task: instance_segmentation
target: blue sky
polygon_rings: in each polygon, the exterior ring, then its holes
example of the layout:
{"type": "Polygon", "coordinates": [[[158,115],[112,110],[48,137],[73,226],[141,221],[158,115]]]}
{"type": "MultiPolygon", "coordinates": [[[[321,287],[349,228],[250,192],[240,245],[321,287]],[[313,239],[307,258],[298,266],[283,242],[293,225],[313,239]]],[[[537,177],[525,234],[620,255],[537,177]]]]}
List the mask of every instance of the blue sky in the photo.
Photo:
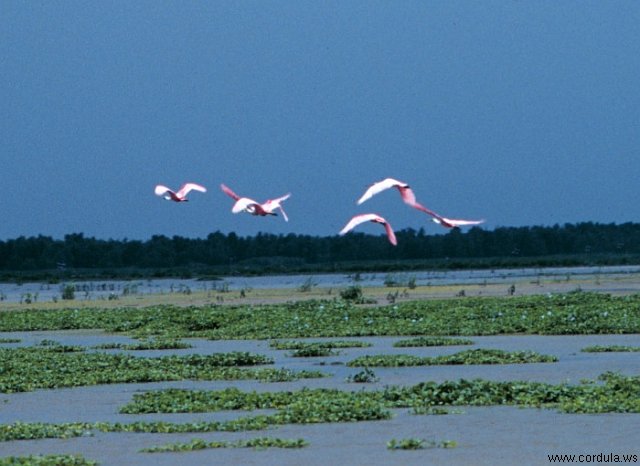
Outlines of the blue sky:
{"type": "MultiPolygon", "coordinates": [[[[428,234],[445,232],[423,214],[402,204],[396,192],[384,192],[361,206],[354,204],[369,184],[389,176],[410,183],[421,203],[447,217],[486,218],[485,228],[563,223],[640,221],[640,1],[293,1],[29,1],[7,0],[0,7],[0,240],[41,234],[58,238],[73,232],[106,239],[146,239],[156,234],[203,237],[212,232],[334,235],[357,213],[375,212],[386,218],[396,229],[424,227],[428,234]],[[232,201],[219,190],[220,183],[259,201],[292,192],[285,205],[290,221],[231,214],[232,201]],[[176,188],[188,180],[208,186],[208,194],[192,193],[190,203],[168,203],[152,194],[157,182],[176,188]]],[[[376,225],[362,225],[359,231],[381,234],[376,225]]]]}

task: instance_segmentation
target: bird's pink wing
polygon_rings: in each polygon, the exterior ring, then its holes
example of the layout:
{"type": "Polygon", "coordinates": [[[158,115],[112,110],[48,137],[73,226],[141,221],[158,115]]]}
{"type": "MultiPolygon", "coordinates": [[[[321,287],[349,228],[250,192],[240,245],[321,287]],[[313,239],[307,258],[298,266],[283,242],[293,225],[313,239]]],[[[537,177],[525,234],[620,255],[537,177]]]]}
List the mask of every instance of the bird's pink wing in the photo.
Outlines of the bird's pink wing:
{"type": "Polygon", "coordinates": [[[222,191],[226,194],[232,198],[237,201],[240,199],[240,196],[239,196],[235,193],[228,187],[224,184],[221,184],[220,186],[222,191]]]}
{"type": "Polygon", "coordinates": [[[394,232],[391,226],[386,220],[383,224],[385,228],[389,242],[395,246],[397,245],[397,240],[394,232]]]}
{"type": "Polygon", "coordinates": [[[398,189],[404,202],[412,207],[416,207],[417,203],[415,195],[412,189],[408,186],[403,186],[397,185],[398,189]]]}
{"type": "Polygon", "coordinates": [[[201,185],[194,183],[188,182],[190,183],[185,183],[176,194],[179,198],[184,198],[190,191],[195,190],[203,193],[207,191],[205,187],[201,185]]]}
{"type": "Polygon", "coordinates": [[[343,228],[339,233],[341,235],[345,234],[354,228],[358,225],[365,222],[380,218],[377,214],[361,214],[353,217],[343,228]]]}
{"type": "Polygon", "coordinates": [[[375,195],[385,190],[398,186],[408,187],[408,185],[395,179],[391,178],[387,178],[379,182],[372,184],[365,192],[357,202],[358,206],[375,195]]]}

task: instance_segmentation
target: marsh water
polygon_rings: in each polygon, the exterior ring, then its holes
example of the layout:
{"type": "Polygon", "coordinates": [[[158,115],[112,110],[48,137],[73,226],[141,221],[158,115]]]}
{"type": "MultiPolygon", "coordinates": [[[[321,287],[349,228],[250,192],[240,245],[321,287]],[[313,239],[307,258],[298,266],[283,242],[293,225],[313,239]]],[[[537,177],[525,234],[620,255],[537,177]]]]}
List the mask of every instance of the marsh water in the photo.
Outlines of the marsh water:
{"type": "MultiPolygon", "coordinates": [[[[85,300],[107,299],[111,296],[162,294],[201,291],[229,291],[259,289],[298,289],[302,287],[339,288],[356,284],[362,287],[377,287],[395,283],[400,284],[412,282],[417,285],[434,286],[503,284],[507,286],[516,282],[529,281],[552,280],[558,282],[565,282],[589,279],[595,282],[604,277],[630,278],[640,274],[640,266],[610,266],[606,267],[566,267],[433,271],[422,271],[350,274],[310,274],[251,276],[227,276],[217,280],[174,279],[126,280],[99,280],[73,281],[55,284],[43,283],[0,283],[0,300],[7,302],[45,302],[60,299],[65,285],[74,285],[76,299],[85,300]]],[[[620,287],[604,290],[601,286],[600,291],[617,291],[620,287]]]]}
{"type": "MultiPolygon", "coordinates": [[[[207,465],[211,464],[292,465],[315,465],[340,464],[376,466],[393,464],[414,465],[437,464],[446,465],[549,464],[548,454],[598,455],[603,454],[640,454],[640,414],[564,414],[556,410],[500,406],[496,407],[460,407],[445,415],[415,415],[408,409],[394,410],[392,419],[382,421],[278,426],[265,431],[193,434],[156,434],[96,433],[78,438],[0,442],[0,456],[42,454],[80,454],[103,465],[207,465]],[[310,445],[301,449],[212,449],[180,453],[140,453],[142,448],[200,438],[208,441],[245,439],[265,436],[294,439],[303,437],[310,445]],[[412,438],[438,442],[457,441],[456,449],[432,448],[411,451],[387,450],[387,441],[412,438]]],[[[401,337],[374,337],[348,338],[372,343],[371,347],[341,349],[338,356],[295,358],[287,351],[271,349],[268,341],[244,340],[214,341],[190,338],[190,349],[134,352],[136,356],[158,357],[163,355],[247,351],[272,357],[276,368],[321,370],[329,377],[277,383],[249,381],[188,381],[105,385],[9,394],[0,393],[0,423],[27,422],[127,422],[161,420],[179,422],[225,420],[259,413],[230,411],[207,413],[120,415],[119,409],[131,401],[134,394],[150,390],[173,388],[217,390],[233,386],[243,390],[276,391],[326,387],[344,390],[374,390],[395,385],[411,386],[420,382],[483,378],[489,380],[518,380],[578,384],[582,379],[593,380],[608,370],[627,375],[640,375],[640,353],[624,352],[589,353],[580,350],[593,345],[640,346],[640,334],[625,335],[577,335],[561,336],[515,335],[470,337],[475,344],[466,347],[394,348],[393,343],[401,337]],[[511,351],[530,350],[558,357],[554,363],[373,368],[378,382],[358,384],[346,380],[362,369],[347,367],[346,362],[364,354],[405,354],[435,356],[472,348],[493,348],[511,351]]],[[[363,274],[356,276],[340,274],[234,277],[208,281],[167,279],[161,280],[76,282],[76,299],[99,300],[114,294],[151,295],[189,290],[296,289],[306,284],[321,288],[337,288],[357,284],[363,287],[384,286],[388,281],[403,282],[414,279],[417,285],[439,286],[495,283],[501,285],[532,283],[545,281],[561,284],[567,289],[599,285],[597,291],[636,292],[640,289],[640,266],[486,270],[363,274]]],[[[19,343],[2,343],[2,347],[33,346],[45,340],[88,347],[106,343],[134,343],[128,336],[93,330],[44,332],[0,332],[0,338],[20,339],[19,343]]],[[[28,297],[42,303],[61,296],[60,285],[1,283],[0,295],[5,302],[21,303],[28,297]]],[[[538,292],[558,288],[530,285],[538,292]]]]}
{"type": "MultiPolygon", "coordinates": [[[[555,410],[498,406],[494,407],[460,407],[445,415],[416,415],[405,409],[394,410],[392,419],[383,421],[279,426],[266,431],[194,434],[149,434],[99,433],[81,438],[0,442],[0,456],[63,453],[79,453],[104,465],[198,465],[203,464],[306,465],[347,464],[353,465],[422,464],[492,465],[497,464],[548,464],[548,454],[640,453],[640,414],[563,414],[555,410]],[[142,448],[200,438],[208,441],[244,439],[264,436],[305,439],[311,444],[303,449],[214,449],[181,453],[140,453],[142,448]],[[393,451],[386,448],[388,440],[416,438],[439,442],[450,439],[458,443],[454,449],[433,448],[411,451],[393,451]]],[[[413,385],[419,382],[482,378],[492,380],[526,380],[555,383],[579,383],[583,378],[592,380],[607,370],[629,375],[640,374],[640,358],[637,353],[587,353],[580,350],[591,345],[640,345],[640,335],[543,336],[472,336],[473,348],[494,348],[512,351],[529,350],[558,356],[558,363],[374,368],[379,381],[366,384],[351,383],[346,379],[361,369],[345,366],[346,361],[365,354],[409,354],[433,356],[460,351],[462,347],[396,348],[391,345],[400,337],[364,337],[356,339],[372,343],[371,347],[341,349],[339,355],[328,357],[293,358],[289,351],[272,349],[267,341],[243,340],[217,341],[191,339],[192,349],[135,352],[137,356],[248,351],[274,357],[275,367],[321,370],[330,376],[324,378],[274,383],[247,381],[188,381],[105,385],[0,395],[0,423],[99,421],[124,422],[159,420],[178,422],[221,420],[260,413],[229,411],[210,413],[128,415],[118,413],[120,407],[130,402],[135,393],[166,388],[204,389],[217,390],[232,386],[243,390],[276,391],[323,387],[344,390],[370,390],[392,385],[413,385]]],[[[20,342],[2,346],[36,345],[43,340],[54,340],[63,344],[89,346],[105,343],[129,343],[131,338],[97,331],[0,332],[0,338],[19,338],[20,342]]]]}

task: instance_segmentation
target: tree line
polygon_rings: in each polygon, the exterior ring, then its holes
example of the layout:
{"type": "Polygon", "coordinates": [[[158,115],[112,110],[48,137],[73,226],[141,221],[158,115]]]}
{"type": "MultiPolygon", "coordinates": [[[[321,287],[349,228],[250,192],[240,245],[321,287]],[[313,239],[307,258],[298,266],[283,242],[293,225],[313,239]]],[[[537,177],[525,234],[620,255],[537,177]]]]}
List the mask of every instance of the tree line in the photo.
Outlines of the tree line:
{"type": "Polygon", "coordinates": [[[108,240],[86,237],[81,233],[68,234],[62,239],[54,239],[48,236],[22,237],[0,242],[0,271],[25,271],[61,269],[161,269],[211,267],[231,271],[246,266],[258,269],[278,266],[285,269],[324,268],[328,265],[374,261],[398,262],[403,261],[459,261],[498,258],[520,259],[556,256],[577,256],[585,258],[605,255],[635,261],[640,255],[640,223],[608,224],[586,223],[525,227],[500,227],[490,231],[475,227],[465,232],[455,229],[443,234],[428,234],[423,230],[405,229],[397,232],[398,243],[396,247],[391,246],[383,235],[373,235],[356,232],[343,236],[320,237],[294,234],[278,235],[263,233],[243,238],[233,233],[213,232],[206,237],[197,239],[174,236],[155,235],[147,240],[108,240]]]}

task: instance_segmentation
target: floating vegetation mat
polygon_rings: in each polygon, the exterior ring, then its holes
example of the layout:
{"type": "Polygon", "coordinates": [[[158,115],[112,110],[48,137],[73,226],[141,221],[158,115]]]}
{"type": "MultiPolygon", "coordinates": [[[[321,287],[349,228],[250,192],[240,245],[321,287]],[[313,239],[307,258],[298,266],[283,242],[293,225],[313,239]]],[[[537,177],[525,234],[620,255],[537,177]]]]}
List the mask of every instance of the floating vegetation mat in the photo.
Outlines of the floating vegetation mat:
{"type": "Polygon", "coordinates": [[[412,450],[432,448],[454,448],[457,446],[457,442],[449,440],[441,441],[428,440],[424,439],[409,438],[407,439],[391,439],[387,444],[387,448],[391,450],[412,450]]]}
{"type": "Polygon", "coordinates": [[[304,439],[284,439],[269,437],[260,437],[247,440],[229,441],[212,441],[208,442],[201,439],[194,439],[187,443],[173,443],[147,448],[140,451],[150,453],[165,452],[180,452],[206,449],[227,448],[253,448],[257,449],[274,448],[302,448],[309,445],[304,439]]]}
{"type": "Polygon", "coordinates": [[[31,455],[27,456],[13,456],[2,458],[0,458],[0,466],[95,466],[99,464],[97,462],[88,460],[79,455],[31,455]]]}
{"type": "Polygon", "coordinates": [[[470,345],[474,343],[472,340],[464,338],[433,337],[427,337],[419,337],[397,341],[392,345],[395,347],[422,347],[445,346],[470,345]]]}
{"type": "Polygon", "coordinates": [[[442,335],[547,334],[605,334],[640,333],[640,295],[617,297],[604,294],[576,292],[567,294],[545,296],[541,295],[504,298],[467,298],[414,301],[379,307],[358,305],[346,300],[320,301],[315,300],[273,305],[218,306],[212,305],[187,308],[172,306],[155,306],[144,308],[36,310],[7,311],[0,313],[0,331],[62,330],[71,329],[102,329],[109,332],[125,332],[138,338],[154,336],[165,338],[199,337],[213,339],[261,339],[364,336],[442,335]]]}
{"type": "Polygon", "coordinates": [[[556,356],[538,354],[532,351],[517,351],[511,352],[495,349],[473,349],[452,354],[433,357],[422,357],[410,355],[367,355],[359,357],[347,363],[348,366],[355,367],[392,367],[438,365],[460,365],[483,364],[505,364],[538,363],[557,362],[556,356]]]}
{"type": "MultiPolygon", "coordinates": [[[[389,387],[376,391],[343,391],[332,389],[304,389],[296,391],[268,392],[244,392],[234,388],[217,391],[185,390],[171,389],[135,394],[132,402],[122,408],[120,412],[129,414],[198,412],[228,410],[250,410],[268,408],[279,410],[274,414],[242,417],[234,420],[190,423],[152,422],[110,423],[105,422],[52,424],[46,423],[17,423],[0,425],[0,441],[51,438],[67,438],[91,435],[93,431],[114,432],[176,433],[261,430],[280,425],[297,424],[368,421],[389,419],[393,408],[411,408],[417,413],[429,413],[428,407],[459,406],[488,406],[505,405],[556,408],[563,412],[578,413],[632,412],[640,414],[640,376],[629,377],[606,372],[596,381],[575,385],[519,381],[501,382],[478,379],[443,382],[425,382],[409,387],[389,387]]],[[[441,410],[435,409],[434,413],[442,414],[441,410]]]]}
{"type": "Polygon", "coordinates": [[[587,352],[640,352],[640,347],[635,346],[613,345],[602,346],[600,345],[596,345],[592,346],[586,347],[580,351],[587,352]]]}
{"type": "Polygon", "coordinates": [[[156,358],[138,357],[126,354],[110,354],[98,352],[82,352],[82,348],[66,351],[70,348],[56,343],[41,347],[0,348],[0,391],[5,393],[102,384],[184,380],[231,380],[254,379],[264,381],[289,381],[304,378],[323,377],[323,373],[316,371],[293,371],[288,369],[239,367],[270,364],[274,361],[266,356],[243,352],[218,353],[209,355],[168,356],[156,358]]]}

